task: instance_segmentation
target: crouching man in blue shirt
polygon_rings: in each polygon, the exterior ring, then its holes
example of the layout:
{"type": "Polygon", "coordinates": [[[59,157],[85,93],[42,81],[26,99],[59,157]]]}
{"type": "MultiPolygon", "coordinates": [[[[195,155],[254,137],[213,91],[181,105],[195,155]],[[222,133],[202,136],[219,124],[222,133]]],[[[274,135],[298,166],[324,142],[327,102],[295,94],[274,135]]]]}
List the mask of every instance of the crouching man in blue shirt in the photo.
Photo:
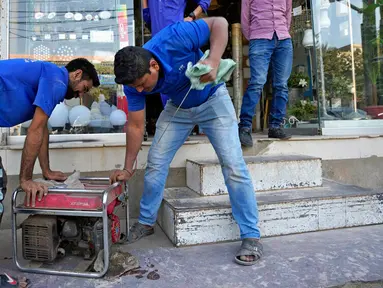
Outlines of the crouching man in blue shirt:
{"type": "Polygon", "coordinates": [[[129,242],[133,242],[153,233],[159,207],[161,203],[170,164],[177,150],[181,147],[193,128],[197,123],[203,129],[217,153],[230,197],[233,215],[240,228],[242,245],[235,258],[238,264],[251,265],[261,258],[263,252],[258,225],[258,210],[252,180],[242,155],[241,145],[238,139],[238,126],[235,111],[227,90],[224,84],[213,86],[209,84],[202,90],[192,90],[173,119],[174,114],[190,87],[190,80],[184,75],[188,62],[197,63],[203,55],[200,48],[210,40],[210,55],[204,62],[214,68],[211,72],[202,76],[199,81],[207,83],[215,80],[219,63],[228,41],[228,22],[223,18],[208,18],[190,22],[178,22],[163,29],[142,47],[125,47],[116,53],[114,67],[117,83],[124,85],[129,105],[129,118],[126,135],[126,155],[124,169],[113,171],[110,177],[112,182],[129,179],[133,173],[133,166],[142,142],[144,130],[144,114],[145,96],[154,93],[163,93],[170,98],[158,119],[156,133],[149,153],[144,182],[144,190],[140,205],[139,221],[130,228],[129,242]]]}
{"type": "Polygon", "coordinates": [[[71,61],[66,66],[61,68],[52,63],[25,59],[13,59],[0,61],[0,127],[10,127],[32,119],[26,138],[22,154],[20,173],[20,186],[27,194],[27,205],[35,206],[36,194],[41,201],[42,196],[47,194],[48,190],[45,185],[32,181],[33,167],[38,156],[43,175],[46,179],[62,181],[67,178],[62,172],[50,170],[48,149],[49,143],[48,119],[57,104],[64,100],[82,96],[92,88],[100,85],[95,67],[86,59],[79,58],[71,61]]]}

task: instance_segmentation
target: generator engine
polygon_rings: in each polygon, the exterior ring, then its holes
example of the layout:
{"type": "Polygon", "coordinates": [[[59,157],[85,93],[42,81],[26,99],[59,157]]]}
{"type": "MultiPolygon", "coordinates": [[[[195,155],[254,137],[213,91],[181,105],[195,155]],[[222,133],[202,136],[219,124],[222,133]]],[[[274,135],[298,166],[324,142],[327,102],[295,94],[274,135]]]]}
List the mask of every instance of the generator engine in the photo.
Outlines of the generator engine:
{"type": "MultiPolygon", "coordinates": [[[[102,218],[80,217],[46,216],[44,215],[32,215],[22,222],[22,251],[24,259],[29,260],[43,262],[52,262],[60,257],[64,257],[68,255],[82,256],[85,260],[91,260],[97,256],[99,251],[104,247],[102,222],[102,218]]],[[[109,241],[105,244],[110,246],[120,240],[120,222],[118,217],[111,213],[109,216],[109,241]]]]}

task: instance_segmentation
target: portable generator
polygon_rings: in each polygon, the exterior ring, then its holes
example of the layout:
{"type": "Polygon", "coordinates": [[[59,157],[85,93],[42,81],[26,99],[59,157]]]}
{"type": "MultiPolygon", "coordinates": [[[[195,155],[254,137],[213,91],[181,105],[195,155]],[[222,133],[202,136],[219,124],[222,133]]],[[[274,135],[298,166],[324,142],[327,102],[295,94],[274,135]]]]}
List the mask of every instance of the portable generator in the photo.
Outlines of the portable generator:
{"type": "Polygon", "coordinates": [[[109,178],[79,178],[85,189],[72,189],[59,187],[49,188],[49,193],[40,201],[36,201],[35,207],[27,207],[25,201],[17,206],[17,198],[22,190],[17,188],[13,194],[12,205],[14,259],[15,263],[19,269],[26,272],[86,277],[103,277],[108,270],[111,245],[124,240],[128,233],[129,221],[128,196],[124,183],[109,184],[109,178]],[[23,265],[19,259],[17,232],[17,214],[25,214],[29,215],[20,225],[22,231],[21,242],[22,257],[24,261],[28,261],[29,265],[23,265]],[[115,214],[115,208],[120,205],[125,207],[125,214],[127,218],[125,230],[125,238],[121,235],[120,220],[115,214]],[[96,272],[90,268],[100,253],[103,253],[104,264],[102,271],[96,272]],[[65,258],[70,258],[75,265],[63,264],[65,258]],[[78,266],[82,267],[84,271],[78,271],[78,266]],[[53,268],[58,262],[58,268],[53,268]],[[34,265],[30,263],[40,263],[34,265]]]}

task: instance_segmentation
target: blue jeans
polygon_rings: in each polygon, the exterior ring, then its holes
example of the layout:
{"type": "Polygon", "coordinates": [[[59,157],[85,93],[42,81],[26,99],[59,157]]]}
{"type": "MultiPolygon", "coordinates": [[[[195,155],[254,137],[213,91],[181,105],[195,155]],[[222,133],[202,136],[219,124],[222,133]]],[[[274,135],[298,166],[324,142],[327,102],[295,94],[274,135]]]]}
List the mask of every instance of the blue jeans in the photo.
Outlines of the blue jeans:
{"type": "Polygon", "coordinates": [[[269,65],[271,62],[271,70],[273,97],[270,107],[269,122],[269,127],[274,128],[279,128],[286,113],[286,106],[288,99],[288,88],[287,83],[290,76],[292,67],[293,49],[291,39],[279,40],[274,32],[274,36],[272,40],[264,39],[260,39],[250,40],[249,49],[249,57],[251,74],[247,89],[244,95],[241,109],[240,122],[239,127],[252,128],[252,120],[255,113],[255,108],[261,96],[262,91],[267,79],[269,65]]]}
{"type": "Polygon", "coordinates": [[[258,209],[252,180],[243,157],[239,139],[238,126],[235,111],[227,89],[223,84],[204,104],[188,109],[179,109],[165,133],[163,134],[165,128],[175,112],[177,107],[169,101],[159,117],[156,126],[156,132],[149,152],[144,181],[144,191],[141,200],[139,222],[145,225],[155,225],[157,213],[161,203],[170,164],[177,151],[183,144],[196,124],[200,126],[208,137],[218,156],[231,202],[233,215],[240,228],[241,238],[260,238],[260,232],[258,226],[258,209]],[[157,142],[163,133],[161,141],[157,142]]]}

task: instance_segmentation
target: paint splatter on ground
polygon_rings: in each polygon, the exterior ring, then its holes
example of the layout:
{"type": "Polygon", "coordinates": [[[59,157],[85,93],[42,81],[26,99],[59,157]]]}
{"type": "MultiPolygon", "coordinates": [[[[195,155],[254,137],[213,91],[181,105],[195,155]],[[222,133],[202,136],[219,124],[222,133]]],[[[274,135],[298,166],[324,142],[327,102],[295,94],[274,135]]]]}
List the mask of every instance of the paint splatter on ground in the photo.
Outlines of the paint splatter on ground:
{"type": "Polygon", "coordinates": [[[155,271],[153,271],[151,272],[147,275],[147,278],[150,280],[156,280],[160,279],[160,275],[155,271]]]}
{"type": "Polygon", "coordinates": [[[155,269],[155,265],[150,262],[149,258],[146,258],[144,262],[145,262],[146,266],[149,269],[141,269],[141,267],[138,267],[134,269],[132,269],[121,275],[122,276],[133,275],[138,279],[144,278],[147,272],[148,273],[146,277],[147,279],[152,280],[156,280],[160,279],[160,276],[157,269],[153,270],[154,267],[155,269]]]}

